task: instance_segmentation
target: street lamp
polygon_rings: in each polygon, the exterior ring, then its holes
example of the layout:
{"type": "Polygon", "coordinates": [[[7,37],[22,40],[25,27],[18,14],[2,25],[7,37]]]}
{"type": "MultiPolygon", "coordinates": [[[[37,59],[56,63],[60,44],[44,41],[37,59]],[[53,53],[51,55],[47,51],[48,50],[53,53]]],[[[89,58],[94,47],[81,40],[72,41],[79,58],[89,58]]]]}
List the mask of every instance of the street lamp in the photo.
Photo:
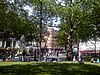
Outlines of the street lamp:
{"type": "Polygon", "coordinates": [[[41,61],[41,47],[42,35],[42,1],[40,1],[40,44],[39,57],[39,61],[41,61]]]}

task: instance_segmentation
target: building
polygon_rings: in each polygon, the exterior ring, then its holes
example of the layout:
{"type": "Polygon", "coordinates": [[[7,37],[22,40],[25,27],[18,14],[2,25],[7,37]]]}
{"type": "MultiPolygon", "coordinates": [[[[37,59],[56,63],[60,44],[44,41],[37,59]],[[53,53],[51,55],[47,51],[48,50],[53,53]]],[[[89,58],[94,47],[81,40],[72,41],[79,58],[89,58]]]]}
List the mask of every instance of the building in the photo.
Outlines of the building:
{"type": "Polygon", "coordinates": [[[58,30],[56,30],[52,27],[48,27],[47,33],[48,33],[45,37],[44,35],[45,42],[45,46],[49,49],[53,49],[57,48],[57,41],[56,43],[57,38],[57,34],[58,30]]]}
{"type": "Polygon", "coordinates": [[[94,42],[96,41],[89,41],[82,43],[79,44],[79,50],[83,51],[86,50],[100,50],[100,41],[98,40],[99,41],[94,42]]]}

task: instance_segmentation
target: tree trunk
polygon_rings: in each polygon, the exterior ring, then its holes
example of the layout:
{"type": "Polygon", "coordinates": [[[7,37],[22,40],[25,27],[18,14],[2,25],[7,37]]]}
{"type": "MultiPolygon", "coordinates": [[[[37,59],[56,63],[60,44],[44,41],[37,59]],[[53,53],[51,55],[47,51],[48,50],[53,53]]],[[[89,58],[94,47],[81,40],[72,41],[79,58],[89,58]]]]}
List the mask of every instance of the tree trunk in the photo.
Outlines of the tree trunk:
{"type": "Polygon", "coordinates": [[[96,50],[96,39],[95,42],[94,47],[95,57],[97,57],[96,50]]]}
{"type": "Polygon", "coordinates": [[[70,60],[74,59],[73,58],[73,50],[72,45],[73,47],[72,42],[72,38],[70,38],[69,41],[68,45],[69,49],[70,60]]]}
{"type": "Polygon", "coordinates": [[[72,18],[70,22],[70,27],[68,40],[68,45],[70,53],[70,60],[73,60],[73,47],[72,49],[73,45],[73,35],[74,29],[73,25],[74,27],[74,21],[73,23],[72,18]]]}
{"type": "MultiPolygon", "coordinates": [[[[72,8],[72,11],[70,15],[70,19],[69,24],[70,26],[68,39],[68,45],[70,53],[70,60],[73,60],[73,47],[72,49],[73,45],[73,39],[74,27],[74,21],[73,17],[74,13],[72,8]]],[[[73,5],[72,0],[70,0],[70,6],[73,7],[73,5]]]]}
{"type": "Polygon", "coordinates": [[[66,51],[67,47],[65,44],[65,49],[66,51]]]}

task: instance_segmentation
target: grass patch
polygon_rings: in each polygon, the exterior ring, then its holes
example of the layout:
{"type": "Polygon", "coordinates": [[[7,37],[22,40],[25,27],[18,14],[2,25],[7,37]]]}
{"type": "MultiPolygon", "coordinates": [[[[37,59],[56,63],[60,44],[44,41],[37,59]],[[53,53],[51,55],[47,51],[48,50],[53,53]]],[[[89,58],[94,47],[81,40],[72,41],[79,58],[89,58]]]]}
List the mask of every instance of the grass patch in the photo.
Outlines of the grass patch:
{"type": "Polygon", "coordinates": [[[0,62],[0,75],[100,75],[100,68],[99,64],[95,65],[97,64],[88,64],[90,63],[82,64],[66,62],[60,63],[62,62],[58,63],[44,63],[30,62],[0,62]]]}
{"type": "MultiPolygon", "coordinates": [[[[19,65],[17,64],[23,65],[32,64],[33,62],[0,62],[0,66],[4,66],[15,65],[19,65]]],[[[35,64],[36,63],[34,63],[34,64],[35,64]]]]}

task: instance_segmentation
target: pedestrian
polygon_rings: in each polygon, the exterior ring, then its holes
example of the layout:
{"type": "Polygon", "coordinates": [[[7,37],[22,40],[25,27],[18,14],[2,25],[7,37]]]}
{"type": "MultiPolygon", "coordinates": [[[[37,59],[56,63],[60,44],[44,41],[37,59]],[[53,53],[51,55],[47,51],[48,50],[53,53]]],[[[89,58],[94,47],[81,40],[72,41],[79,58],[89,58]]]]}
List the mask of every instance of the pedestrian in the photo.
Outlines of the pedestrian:
{"type": "Polygon", "coordinates": [[[84,64],[82,53],[83,52],[79,52],[79,55],[78,60],[79,64],[84,64]]]}
{"type": "Polygon", "coordinates": [[[46,62],[46,55],[44,55],[44,62],[46,62]]]}
{"type": "Polygon", "coordinates": [[[22,53],[22,61],[26,62],[27,60],[26,55],[27,57],[27,53],[24,49],[22,53]]]}
{"type": "Polygon", "coordinates": [[[73,62],[76,62],[76,59],[74,55],[73,62]]]}
{"type": "Polygon", "coordinates": [[[2,49],[2,61],[6,61],[6,50],[4,49],[2,49]]]}
{"type": "Polygon", "coordinates": [[[78,60],[79,65],[80,64],[84,64],[83,60],[80,58],[78,60]]]}
{"type": "Polygon", "coordinates": [[[3,62],[6,61],[6,58],[4,54],[2,58],[3,60],[2,59],[3,62]]]}
{"type": "Polygon", "coordinates": [[[59,57],[59,52],[57,52],[57,57],[59,57]]]}
{"type": "Polygon", "coordinates": [[[69,60],[70,62],[70,57],[71,57],[69,52],[67,55],[68,62],[69,60]]]}
{"type": "Polygon", "coordinates": [[[31,46],[29,49],[30,56],[33,56],[33,48],[31,46]]]}

